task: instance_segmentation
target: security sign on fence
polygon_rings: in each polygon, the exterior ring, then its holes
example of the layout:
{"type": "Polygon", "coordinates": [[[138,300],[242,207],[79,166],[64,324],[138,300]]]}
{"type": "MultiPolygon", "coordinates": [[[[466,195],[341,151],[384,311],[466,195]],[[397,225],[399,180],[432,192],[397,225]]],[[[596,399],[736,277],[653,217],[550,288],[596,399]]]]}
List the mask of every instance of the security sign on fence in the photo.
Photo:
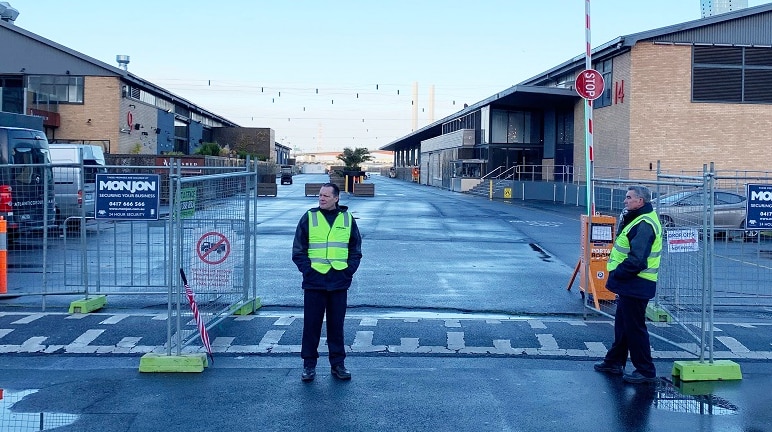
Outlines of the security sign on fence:
{"type": "Polygon", "coordinates": [[[96,219],[148,220],[157,220],[158,216],[160,184],[159,175],[129,174],[96,174],[96,219]]]}
{"type": "Polygon", "coordinates": [[[772,229],[772,185],[768,184],[747,184],[747,227],[755,229],[772,229]]]}

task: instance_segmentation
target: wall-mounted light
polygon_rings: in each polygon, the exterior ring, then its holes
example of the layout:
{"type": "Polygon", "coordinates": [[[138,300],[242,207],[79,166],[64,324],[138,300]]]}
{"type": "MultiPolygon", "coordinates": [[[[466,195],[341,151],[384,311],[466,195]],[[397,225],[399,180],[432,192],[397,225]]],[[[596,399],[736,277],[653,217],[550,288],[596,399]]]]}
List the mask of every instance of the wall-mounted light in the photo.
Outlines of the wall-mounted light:
{"type": "Polygon", "coordinates": [[[89,124],[91,124],[92,120],[93,119],[89,118],[86,123],[89,124]]]}
{"type": "Polygon", "coordinates": [[[70,75],[70,71],[68,70],[67,69],[65,73],[67,74],[65,75],[70,75]]]}
{"type": "Polygon", "coordinates": [[[131,108],[132,108],[136,109],[136,105],[132,104],[127,105],[131,108]]]}
{"type": "Polygon", "coordinates": [[[140,130],[141,126],[139,123],[137,123],[134,125],[134,129],[136,130],[140,130]]]}
{"type": "Polygon", "coordinates": [[[26,70],[26,68],[22,67],[20,70],[20,72],[24,73],[26,70]]]}
{"type": "Polygon", "coordinates": [[[155,128],[155,132],[156,134],[160,134],[161,130],[160,128],[155,128]]]}

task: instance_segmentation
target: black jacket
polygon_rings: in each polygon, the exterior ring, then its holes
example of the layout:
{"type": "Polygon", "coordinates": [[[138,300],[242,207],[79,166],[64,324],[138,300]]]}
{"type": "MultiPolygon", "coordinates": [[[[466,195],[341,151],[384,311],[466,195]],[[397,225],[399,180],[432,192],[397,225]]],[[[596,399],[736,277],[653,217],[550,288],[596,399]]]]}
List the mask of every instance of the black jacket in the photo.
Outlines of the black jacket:
{"type": "MultiPolygon", "coordinates": [[[[614,271],[610,272],[606,285],[608,290],[617,294],[643,299],[650,299],[654,297],[656,289],[656,282],[650,281],[637,276],[642,271],[648,267],[647,260],[650,254],[656,236],[652,226],[644,221],[633,226],[627,235],[630,241],[630,252],[625,260],[620,263],[614,271]]],[[[631,222],[640,215],[651,212],[654,208],[648,203],[639,209],[625,213],[619,226],[617,236],[631,222]]]]}
{"type": "MultiPolygon", "coordinates": [[[[353,276],[359,266],[362,257],[361,248],[361,236],[354,218],[351,216],[351,234],[348,247],[348,267],[341,271],[332,269],[326,274],[319,273],[311,267],[311,261],[308,256],[309,238],[309,230],[308,211],[301,218],[297,226],[293,244],[292,260],[303,275],[302,289],[334,290],[349,289],[353,276]]],[[[313,212],[321,212],[331,227],[340,212],[349,209],[345,206],[338,206],[334,211],[323,210],[318,207],[309,210],[313,212]]]]}

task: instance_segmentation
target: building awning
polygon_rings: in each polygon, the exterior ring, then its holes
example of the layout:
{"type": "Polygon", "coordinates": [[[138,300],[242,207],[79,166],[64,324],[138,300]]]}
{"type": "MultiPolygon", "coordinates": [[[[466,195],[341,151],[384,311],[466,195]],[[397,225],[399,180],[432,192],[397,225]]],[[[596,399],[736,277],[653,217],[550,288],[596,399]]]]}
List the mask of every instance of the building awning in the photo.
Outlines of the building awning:
{"type": "Polygon", "coordinates": [[[380,148],[380,150],[396,151],[419,148],[421,141],[437,137],[442,134],[442,125],[465,116],[488,105],[493,109],[516,110],[538,110],[568,108],[572,108],[579,98],[578,94],[571,88],[563,88],[539,86],[516,85],[468,107],[456,113],[439,120],[412,133],[396,140],[380,148]]]}

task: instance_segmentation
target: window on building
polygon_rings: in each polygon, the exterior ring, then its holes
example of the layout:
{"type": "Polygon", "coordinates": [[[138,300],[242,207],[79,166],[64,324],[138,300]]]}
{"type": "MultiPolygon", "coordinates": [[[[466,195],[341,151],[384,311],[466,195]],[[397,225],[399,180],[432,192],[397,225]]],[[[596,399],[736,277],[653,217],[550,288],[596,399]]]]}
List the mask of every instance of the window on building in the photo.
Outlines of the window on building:
{"type": "Polygon", "coordinates": [[[442,134],[450,133],[462,129],[474,129],[479,133],[481,125],[481,118],[480,111],[478,110],[461,117],[455,119],[442,125],[442,134]]]}
{"type": "Polygon", "coordinates": [[[692,89],[692,101],[697,102],[767,103],[772,103],[772,48],[696,46],[693,48],[692,89]]]}
{"type": "Polygon", "coordinates": [[[530,112],[512,111],[492,110],[491,133],[491,139],[493,143],[530,143],[532,139],[531,135],[532,117],[530,112]]]}
{"type": "Polygon", "coordinates": [[[28,76],[28,87],[33,93],[35,103],[55,101],[61,103],[75,103],[82,104],[84,92],[84,77],[66,75],[60,76],[46,75],[48,76],[28,76]]]}
{"type": "Polygon", "coordinates": [[[612,71],[612,60],[608,59],[595,64],[595,69],[603,76],[604,82],[604,90],[601,96],[593,102],[593,107],[598,108],[610,106],[612,101],[612,71]]]}
{"type": "Polygon", "coordinates": [[[0,111],[22,114],[24,113],[24,91],[22,79],[14,77],[0,77],[0,111]]]}
{"type": "Polygon", "coordinates": [[[152,105],[156,105],[156,97],[152,94],[143,90],[141,91],[140,92],[140,100],[145,103],[152,105]]]}

